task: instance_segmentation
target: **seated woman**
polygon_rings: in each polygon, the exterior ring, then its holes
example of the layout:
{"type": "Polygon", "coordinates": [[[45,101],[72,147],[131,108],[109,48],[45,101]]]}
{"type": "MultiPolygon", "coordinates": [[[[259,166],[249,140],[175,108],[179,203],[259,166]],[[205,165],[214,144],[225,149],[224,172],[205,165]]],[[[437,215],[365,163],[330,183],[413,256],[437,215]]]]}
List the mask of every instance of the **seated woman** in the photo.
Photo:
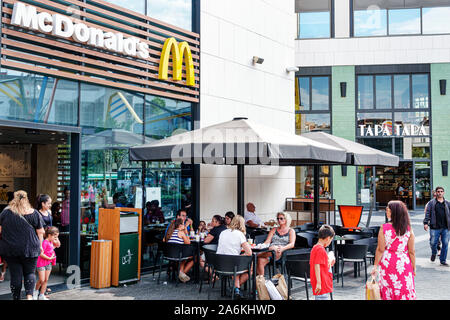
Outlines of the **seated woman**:
{"type": "MultiPolygon", "coordinates": [[[[186,235],[185,230],[185,226],[183,222],[183,219],[179,218],[172,224],[167,233],[163,241],[169,243],[186,244],[190,244],[190,238],[186,235]]],[[[190,277],[186,273],[193,267],[194,262],[191,256],[189,260],[185,260],[180,263],[179,277],[180,281],[185,282],[189,281],[190,277]]]]}
{"type": "Polygon", "coordinates": [[[218,244],[220,234],[225,230],[228,228],[224,225],[224,218],[219,215],[214,215],[211,222],[212,229],[209,232],[204,241],[205,244],[218,244]]]}
{"type": "MultiPolygon", "coordinates": [[[[245,223],[245,219],[240,215],[234,217],[228,228],[220,234],[217,251],[216,252],[217,254],[232,255],[241,255],[241,251],[244,251],[243,255],[250,256],[252,253],[250,246],[245,236],[246,232],[245,223]]],[[[244,273],[234,278],[235,284],[235,295],[241,297],[240,286],[247,281],[248,277],[248,273],[244,273]]]]}
{"type": "MultiPolygon", "coordinates": [[[[269,244],[269,250],[275,250],[275,260],[278,261],[281,257],[283,252],[294,247],[296,239],[296,234],[294,229],[290,228],[290,225],[292,220],[291,216],[287,213],[283,212],[278,212],[277,217],[278,227],[272,229],[269,233],[264,243],[265,244],[269,244]]],[[[269,252],[263,252],[258,255],[257,270],[258,275],[264,275],[264,269],[273,253],[269,252]]]]}
{"type": "Polygon", "coordinates": [[[204,233],[208,232],[207,231],[206,224],[206,222],[202,220],[202,221],[199,222],[199,225],[197,230],[197,234],[204,233]]]}
{"type": "Polygon", "coordinates": [[[230,224],[235,215],[232,211],[228,211],[225,215],[225,225],[228,227],[230,224]]]}

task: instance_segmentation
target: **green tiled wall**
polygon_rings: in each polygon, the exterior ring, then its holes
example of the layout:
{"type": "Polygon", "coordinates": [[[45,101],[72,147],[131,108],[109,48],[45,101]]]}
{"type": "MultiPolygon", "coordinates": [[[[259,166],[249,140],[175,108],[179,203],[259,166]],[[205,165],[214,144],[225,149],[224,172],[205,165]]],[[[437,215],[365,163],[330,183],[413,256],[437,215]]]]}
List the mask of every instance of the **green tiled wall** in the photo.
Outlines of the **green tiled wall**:
{"type": "Polygon", "coordinates": [[[446,160],[450,162],[450,133],[448,129],[450,122],[450,63],[439,63],[437,64],[431,64],[431,102],[432,106],[431,110],[432,150],[433,185],[433,189],[438,186],[443,186],[448,196],[450,189],[450,176],[442,176],[441,161],[446,160]],[[447,83],[446,95],[440,95],[439,80],[446,79],[447,83]]]}
{"type": "MultiPolygon", "coordinates": [[[[355,70],[354,66],[337,66],[332,68],[332,133],[333,135],[355,141],[355,70]],[[340,90],[340,82],[347,82],[346,97],[341,97],[340,90]]],[[[333,189],[333,197],[336,201],[337,205],[343,204],[352,205],[356,205],[356,167],[348,166],[347,171],[347,176],[342,176],[340,166],[334,166],[332,179],[333,189]]]]}

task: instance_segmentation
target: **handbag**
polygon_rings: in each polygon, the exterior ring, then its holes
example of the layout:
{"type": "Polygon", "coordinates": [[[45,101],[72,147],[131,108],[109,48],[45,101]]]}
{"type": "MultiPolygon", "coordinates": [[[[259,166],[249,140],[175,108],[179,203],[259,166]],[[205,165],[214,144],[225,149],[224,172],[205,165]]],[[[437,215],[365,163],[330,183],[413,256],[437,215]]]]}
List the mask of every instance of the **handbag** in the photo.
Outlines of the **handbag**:
{"type": "Polygon", "coordinates": [[[365,289],[366,295],[366,300],[381,300],[380,288],[378,283],[374,277],[372,275],[371,277],[366,283],[366,291],[365,289]]]}
{"type": "Polygon", "coordinates": [[[270,300],[270,296],[265,283],[265,279],[264,276],[260,275],[259,274],[256,278],[256,287],[258,295],[258,299],[261,300],[270,300]]]}
{"type": "Polygon", "coordinates": [[[271,280],[267,280],[266,279],[265,284],[271,300],[283,300],[283,298],[279,292],[276,288],[274,284],[271,280]]]}
{"type": "Polygon", "coordinates": [[[287,285],[285,279],[283,275],[279,273],[279,274],[274,275],[272,279],[272,282],[274,282],[276,288],[284,300],[287,300],[288,298],[288,290],[287,285]]]}

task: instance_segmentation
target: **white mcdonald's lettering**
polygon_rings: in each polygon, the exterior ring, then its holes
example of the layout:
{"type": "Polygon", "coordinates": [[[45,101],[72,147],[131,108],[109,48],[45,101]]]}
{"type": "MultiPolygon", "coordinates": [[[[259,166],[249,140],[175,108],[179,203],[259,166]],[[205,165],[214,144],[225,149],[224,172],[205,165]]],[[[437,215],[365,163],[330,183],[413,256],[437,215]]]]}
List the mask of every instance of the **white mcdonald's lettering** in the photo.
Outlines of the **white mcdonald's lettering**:
{"type": "Polygon", "coordinates": [[[84,43],[100,48],[143,59],[149,58],[149,47],[147,43],[141,42],[139,38],[133,37],[125,38],[122,33],[103,32],[101,29],[89,27],[85,24],[80,22],[76,23],[69,17],[61,14],[55,14],[51,15],[47,12],[37,12],[37,8],[20,2],[15,2],[13,9],[11,24],[46,33],[52,33],[53,35],[65,38],[71,38],[77,42],[84,43]]]}

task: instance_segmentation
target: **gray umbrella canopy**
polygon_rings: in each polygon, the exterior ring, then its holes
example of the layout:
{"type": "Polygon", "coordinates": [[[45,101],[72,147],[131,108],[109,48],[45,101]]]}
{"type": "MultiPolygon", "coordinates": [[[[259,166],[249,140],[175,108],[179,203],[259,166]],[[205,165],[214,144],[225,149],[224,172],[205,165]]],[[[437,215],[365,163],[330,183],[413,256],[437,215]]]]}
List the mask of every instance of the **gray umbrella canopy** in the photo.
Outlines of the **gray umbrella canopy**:
{"type": "Polygon", "coordinates": [[[399,157],[358,143],[323,132],[310,132],[302,134],[302,136],[318,142],[326,144],[337,148],[344,149],[351,157],[351,163],[345,163],[349,165],[374,166],[398,166],[399,162],[399,157]]]}
{"type": "Polygon", "coordinates": [[[83,136],[82,143],[82,150],[92,150],[115,149],[127,149],[131,146],[138,145],[145,143],[149,143],[155,140],[147,137],[143,138],[142,134],[136,134],[126,130],[122,129],[106,129],[108,130],[101,131],[91,135],[87,135],[83,136]]]}
{"type": "Polygon", "coordinates": [[[234,120],[179,134],[151,143],[130,148],[130,160],[137,161],[179,161],[189,164],[226,164],[265,165],[278,165],[282,166],[289,165],[316,164],[344,164],[346,160],[346,152],[340,148],[314,141],[302,136],[291,134],[252,122],[244,118],[235,118],[234,120]]]}

